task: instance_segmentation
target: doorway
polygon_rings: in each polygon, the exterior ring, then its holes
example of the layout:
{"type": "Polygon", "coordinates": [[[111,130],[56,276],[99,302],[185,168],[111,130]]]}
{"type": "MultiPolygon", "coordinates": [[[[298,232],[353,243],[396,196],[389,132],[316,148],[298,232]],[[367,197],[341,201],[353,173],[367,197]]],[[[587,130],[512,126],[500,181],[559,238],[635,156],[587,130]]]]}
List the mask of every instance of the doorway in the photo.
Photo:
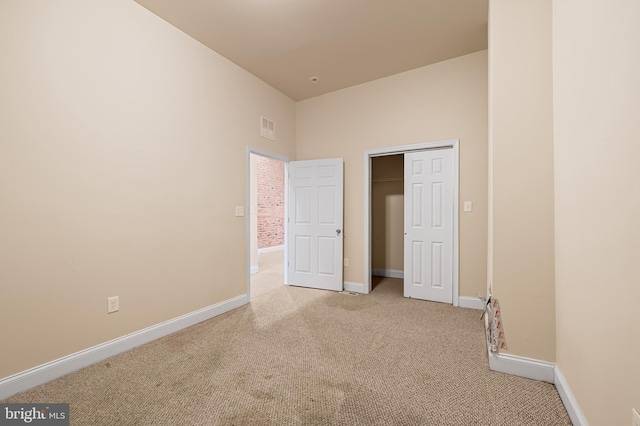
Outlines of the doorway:
{"type": "Polygon", "coordinates": [[[248,212],[246,220],[247,230],[247,267],[246,290],[250,301],[251,295],[259,295],[284,285],[286,272],[285,263],[285,237],[287,225],[285,219],[286,189],[286,172],[289,159],[282,156],[252,147],[247,148],[247,200],[248,212]]]}
{"type": "MultiPolygon", "coordinates": [[[[277,270],[283,269],[283,284],[338,291],[343,289],[342,259],[343,255],[343,192],[344,160],[340,158],[298,161],[292,161],[285,157],[257,148],[248,146],[246,158],[246,202],[249,212],[246,216],[246,292],[248,300],[251,300],[252,275],[260,274],[258,247],[258,223],[257,218],[258,208],[256,204],[258,188],[256,162],[256,155],[278,160],[284,163],[284,223],[283,266],[277,270]]],[[[274,248],[262,248],[263,253],[274,248]]]]}
{"type": "MultiPolygon", "coordinates": [[[[374,182],[373,168],[378,157],[401,156],[421,151],[440,149],[451,149],[451,165],[452,169],[451,184],[451,204],[452,222],[451,231],[452,237],[451,248],[452,254],[448,270],[451,275],[451,294],[449,299],[454,306],[458,306],[459,281],[458,264],[459,255],[458,238],[458,180],[459,154],[458,140],[446,141],[369,150],[365,152],[365,177],[365,202],[364,206],[365,214],[365,242],[364,253],[365,263],[364,292],[369,293],[372,288],[372,275],[381,273],[380,268],[374,268],[373,257],[374,251],[378,256],[378,249],[373,250],[373,215],[372,210],[373,186],[382,183],[379,179],[387,179],[376,174],[377,183],[374,182]]],[[[402,277],[409,266],[405,263],[401,271],[388,269],[381,272],[399,277],[402,271],[402,277]]],[[[387,178],[392,180],[389,184],[398,179],[397,176],[387,178]]],[[[376,265],[379,265],[379,259],[376,257],[376,265]]],[[[406,250],[403,250],[403,258],[406,254],[406,250]]],[[[393,162],[394,159],[386,161],[393,162]]],[[[418,265],[418,262],[412,263],[418,265]]]]}
{"type": "Polygon", "coordinates": [[[404,240],[403,236],[404,222],[404,153],[375,157],[371,161],[371,220],[372,290],[385,278],[393,287],[402,287],[402,281],[404,277],[404,240]]]}

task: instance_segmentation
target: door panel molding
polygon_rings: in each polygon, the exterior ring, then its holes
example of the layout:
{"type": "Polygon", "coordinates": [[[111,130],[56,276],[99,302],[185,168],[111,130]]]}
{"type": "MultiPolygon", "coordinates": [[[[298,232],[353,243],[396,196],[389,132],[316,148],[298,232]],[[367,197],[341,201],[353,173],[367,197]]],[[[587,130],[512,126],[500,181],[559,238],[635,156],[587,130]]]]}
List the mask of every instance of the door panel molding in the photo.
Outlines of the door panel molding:
{"type": "Polygon", "coordinates": [[[414,191],[413,197],[404,197],[404,269],[405,273],[404,288],[404,296],[414,298],[453,304],[453,298],[453,186],[453,150],[449,147],[436,149],[408,152],[404,154],[404,169],[405,193],[414,191]]]}
{"type": "Polygon", "coordinates": [[[338,291],[343,291],[343,232],[343,212],[344,162],[343,158],[296,161],[290,161],[287,177],[290,194],[289,195],[286,218],[288,226],[287,244],[292,248],[288,262],[288,279],[284,284],[338,291]]]}
{"type": "Polygon", "coordinates": [[[365,150],[364,155],[364,235],[365,240],[364,249],[364,292],[368,294],[371,290],[371,196],[371,158],[381,156],[403,154],[410,152],[442,148],[453,148],[453,207],[454,211],[453,242],[453,306],[458,306],[459,302],[459,188],[459,139],[440,141],[365,150]]]}

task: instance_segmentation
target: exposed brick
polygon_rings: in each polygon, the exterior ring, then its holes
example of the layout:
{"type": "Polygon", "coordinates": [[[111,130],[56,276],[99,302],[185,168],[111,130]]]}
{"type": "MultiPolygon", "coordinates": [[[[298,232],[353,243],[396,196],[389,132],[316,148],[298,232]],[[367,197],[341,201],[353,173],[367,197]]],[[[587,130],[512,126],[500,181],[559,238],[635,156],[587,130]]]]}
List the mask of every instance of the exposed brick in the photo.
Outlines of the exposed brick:
{"type": "Polygon", "coordinates": [[[258,208],[257,212],[258,232],[258,248],[264,248],[283,245],[284,243],[284,162],[266,157],[258,156],[257,158],[258,208]]]}

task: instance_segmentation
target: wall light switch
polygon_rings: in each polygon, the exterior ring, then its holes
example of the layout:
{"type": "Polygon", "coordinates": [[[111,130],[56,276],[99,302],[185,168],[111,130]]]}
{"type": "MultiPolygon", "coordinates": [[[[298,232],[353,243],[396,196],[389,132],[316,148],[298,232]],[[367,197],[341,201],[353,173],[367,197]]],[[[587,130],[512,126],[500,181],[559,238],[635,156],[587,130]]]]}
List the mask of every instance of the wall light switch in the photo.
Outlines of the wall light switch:
{"type": "Polygon", "coordinates": [[[235,209],[235,215],[236,217],[240,217],[244,216],[244,208],[241,206],[236,206],[235,209]]]}
{"type": "Polygon", "coordinates": [[[472,210],[472,202],[470,201],[465,201],[464,204],[464,211],[467,212],[471,212],[472,210]]]}

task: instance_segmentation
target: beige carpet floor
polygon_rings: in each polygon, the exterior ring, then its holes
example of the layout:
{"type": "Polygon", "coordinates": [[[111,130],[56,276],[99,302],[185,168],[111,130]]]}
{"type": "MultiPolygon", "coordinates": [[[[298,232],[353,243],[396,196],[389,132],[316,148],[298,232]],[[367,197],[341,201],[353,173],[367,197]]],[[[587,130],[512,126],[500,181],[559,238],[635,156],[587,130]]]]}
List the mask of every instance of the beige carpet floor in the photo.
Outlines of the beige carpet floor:
{"type": "Polygon", "coordinates": [[[252,303],[248,305],[12,397],[2,402],[70,402],[72,425],[473,425],[571,425],[554,385],[489,371],[482,323],[478,311],[441,304],[402,298],[402,280],[380,278],[370,295],[351,295],[282,285],[281,252],[261,254],[260,272],[252,281],[252,303]]]}

